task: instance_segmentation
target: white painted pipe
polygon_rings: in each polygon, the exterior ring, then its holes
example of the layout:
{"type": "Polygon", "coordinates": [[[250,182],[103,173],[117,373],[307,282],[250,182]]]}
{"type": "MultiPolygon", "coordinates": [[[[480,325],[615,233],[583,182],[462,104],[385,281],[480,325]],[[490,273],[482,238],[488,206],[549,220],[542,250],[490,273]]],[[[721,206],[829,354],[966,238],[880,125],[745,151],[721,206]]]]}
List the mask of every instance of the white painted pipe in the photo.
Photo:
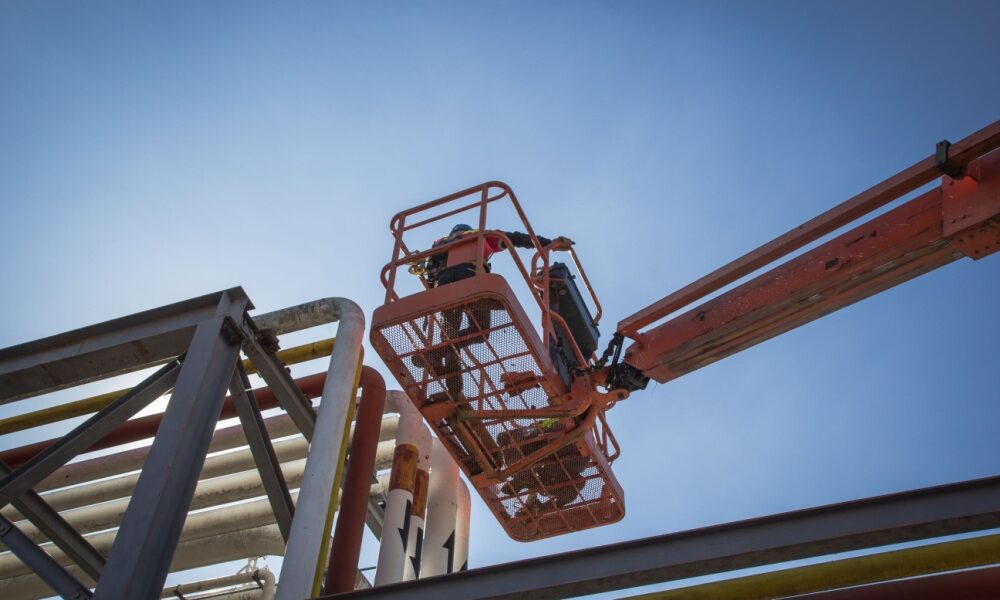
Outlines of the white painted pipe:
{"type": "MultiPolygon", "coordinates": [[[[140,474],[137,472],[99,481],[56,490],[41,495],[54,510],[62,511],[131,496],[140,474]]],[[[255,463],[249,448],[240,451],[230,452],[210,456],[206,459],[200,478],[202,482],[208,479],[236,473],[255,468],[255,463]]],[[[308,443],[300,436],[275,442],[273,446],[278,460],[282,463],[304,458],[307,452],[308,443]]],[[[23,518],[13,507],[9,506],[0,511],[6,517],[13,520],[23,518]]]]}
{"type": "MultiPolygon", "coordinates": [[[[265,493],[258,471],[253,469],[198,482],[189,510],[195,510],[250,498],[257,498],[265,493]]],[[[60,515],[80,533],[88,533],[117,527],[131,499],[127,497],[66,511],[60,515]]],[[[290,488],[298,487],[306,460],[297,460],[282,465],[282,472],[290,488]]],[[[48,538],[40,531],[32,523],[24,523],[19,525],[26,536],[38,543],[48,538]]]]}
{"type": "Polygon", "coordinates": [[[365,321],[362,311],[354,302],[343,298],[329,298],[278,312],[279,316],[264,315],[254,320],[258,325],[280,333],[280,324],[290,322],[296,325],[323,319],[338,320],[337,342],[332,353],[300,491],[298,504],[293,519],[288,543],[280,574],[281,585],[276,596],[277,600],[299,600],[317,595],[325,566],[322,562],[324,550],[329,544],[332,516],[330,501],[340,460],[349,411],[355,400],[355,383],[359,372],[361,347],[364,335],[365,321]]]}
{"type": "MultiPolygon", "coordinates": [[[[244,503],[229,505],[188,515],[181,533],[181,540],[186,541],[221,535],[235,531],[268,525],[274,522],[274,516],[269,501],[266,497],[244,503]]],[[[29,568],[9,552],[0,554],[0,578],[9,578],[30,572],[29,568]]],[[[114,530],[86,535],[86,539],[99,551],[106,555],[118,530],[114,530]]],[[[71,562],[59,549],[50,544],[42,546],[59,564],[66,565],[71,562]]],[[[388,477],[380,477],[371,489],[371,495],[376,496],[384,493],[388,485],[388,477]]],[[[299,494],[292,493],[293,502],[299,494]]],[[[220,559],[216,562],[229,559],[220,559]]]]}
{"type": "Polygon", "coordinates": [[[376,586],[403,581],[412,515],[413,491],[417,469],[423,455],[425,469],[430,457],[430,436],[421,415],[402,391],[389,391],[386,398],[387,410],[398,412],[400,416],[396,441],[397,445],[391,475],[374,584],[376,586]]]}
{"type": "Polygon", "coordinates": [[[164,589],[160,598],[174,598],[183,597],[200,592],[210,591],[233,586],[251,584],[258,593],[266,587],[266,581],[269,576],[273,582],[274,575],[267,569],[263,568],[252,571],[245,571],[232,575],[173,586],[164,589]]]}
{"type": "MultiPolygon", "coordinates": [[[[113,478],[45,493],[41,495],[51,507],[58,511],[63,511],[130,496],[134,488],[140,473],[133,473],[113,478]]],[[[200,477],[202,481],[247,470],[256,469],[256,464],[248,447],[237,451],[213,455],[207,458],[200,477]]],[[[273,445],[277,458],[282,463],[304,458],[307,454],[308,444],[302,436],[277,441],[273,445]]],[[[383,441],[377,450],[376,469],[388,468],[391,464],[393,441],[383,441]]],[[[384,419],[379,439],[391,440],[396,428],[397,418],[384,419]]],[[[13,521],[17,521],[25,518],[15,509],[9,505],[0,511],[4,516],[13,521]]]]}
{"type": "Polygon", "coordinates": [[[468,557],[470,526],[471,506],[471,500],[469,490],[464,481],[460,479],[458,489],[458,499],[456,517],[455,562],[455,571],[463,571],[468,569],[468,557]]]}
{"type": "MultiPolygon", "coordinates": [[[[41,492],[78,484],[97,479],[125,473],[141,469],[149,453],[149,445],[69,464],[61,468],[38,484],[34,489],[41,492]]],[[[248,445],[241,426],[237,425],[220,429],[215,432],[208,452],[216,452],[248,445]]],[[[287,414],[283,414],[265,419],[265,424],[271,438],[275,439],[299,433],[298,429],[287,414]]]]}
{"type": "Polygon", "coordinates": [[[263,582],[263,588],[261,600],[273,600],[276,593],[276,579],[274,574],[268,569],[261,569],[256,572],[258,577],[263,582]]]}
{"type": "Polygon", "coordinates": [[[414,491],[414,496],[408,533],[406,549],[406,558],[404,562],[403,581],[410,581],[421,577],[422,547],[423,543],[425,515],[427,499],[428,475],[426,462],[418,467],[414,491]]]}
{"type": "MultiPolygon", "coordinates": [[[[284,542],[276,524],[260,526],[203,538],[183,541],[178,546],[171,564],[171,571],[180,571],[225,562],[266,555],[279,556],[284,552],[284,542]]],[[[52,590],[42,582],[38,576],[31,573],[0,580],[0,598],[7,600],[33,600],[52,596],[52,590]]],[[[62,563],[70,574],[89,586],[95,585],[78,567],[64,560],[62,563]]],[[[106,553],[108,548],[98,548],[106,553]]],[[[92,535],[87,538],[93,540],[92,535]]],[[[267,586],[265,579],[265,591],[267,586]]]]}
{"type": "Polygon", "coordinates": [[[195,596],[185,596],[185,600],[261,600],[263,596],[262,590],[258,587],[245,587],[237,589],[195,596]]]}
{"type": "MultiPolygon", "coordinates": [[[[197,539],[219,535],[247,528],[263,526],[274,522],[274,516],[268,499],[261,499],[188,515],[181,533],[181,540],[197,539]]],[[[30,569],[9,552],[0,555],[0,576],[5,578],[29,572],[30,569]]],[[[84,536],[100,552],[106,555],[118,531],[114,530],[84,536]]],[[[69,561],[62,551],[48,544],[42,547],[60,564],[67,565],[69,561]]],[[[292,493],[293,501],[297,494],[292,493]]]]}
{"type": "MultiPolygon", "coordinates": [[[[255,467],[251,469],[198,482],[189,510],[195,510],[258,497],[266,494],[259,472],[255,467]]],[[[62,512],[62,517],[79,532],[86,533],[117,527],[131,499],[127,497],[111,500],[62,512]]],[[[294,489],[300,486],[306,462],[304,458],[281,464],[282,473],[289,488],[294,489]]],[[[378,444],[376,455],[376,468],[380,469],[390,467],[393,454],[394,442],[389,441],[378,444]]],[[[25,535],[38,543],[48,538],[31,523],[24,523],[19,525],[25,535]]],[[[107,482],[99,482],[90,486],[100,487],[107,482]]]]}
{"type": "MultiPolygon", "coordinates": [[[[143,465],[150,449],[146,446],[70,464],[61,468],[34,488],[42,492],[69,486],[75,486],[90,481],[139,470],[143,465]]],[[[247,442],[241,425],[216,430],[208,452],[214,453],[246,446],[247,442]]],[[[208,455],[199,478],[203,479],[246,469],[230,465],[227,461],[236,460],[232,453],[208,455]]],[[[298,434],[298,430],[288,415],[282,414],[265,419],[265,424],[272,440],[298,434]]],[[[379,441],[394,439],[399,417],[390,415],[383,419],[379,441]]],[[[280,447],[289,452],[290,440],[279,440],[274,443],[276,453],[280,447]]],[[[139,475],[135,473],[130,486],[123,482],[128,491],[118,497],[130,494],[139,475]]],[[[248,448],[242,451],[243,463],[253,458],[248,448]]],[[[304,448],[304,439],[299,435],[295,439],[302,440],[292,447],[304,448]]],[[[81,498],[79,506],[98,501],[81,498]]],[[[295,459],[307,456],[304,449],[300,455],[294,455],[295,459]]],[[[293,460],[290,453],[286,459],[279,456],[279,460],[293,460]]],[[[50,496],[42,494],[48,500],[50,496]]]]}
{"type": "Polygon", "coordinates": [[[459,467],[438,438],[433,438],[425,533],[421,563],[421,577],[429,577],[453,572],[459,565],[455,565],[456,533],[456,524],[458,504],[459,467]]]}

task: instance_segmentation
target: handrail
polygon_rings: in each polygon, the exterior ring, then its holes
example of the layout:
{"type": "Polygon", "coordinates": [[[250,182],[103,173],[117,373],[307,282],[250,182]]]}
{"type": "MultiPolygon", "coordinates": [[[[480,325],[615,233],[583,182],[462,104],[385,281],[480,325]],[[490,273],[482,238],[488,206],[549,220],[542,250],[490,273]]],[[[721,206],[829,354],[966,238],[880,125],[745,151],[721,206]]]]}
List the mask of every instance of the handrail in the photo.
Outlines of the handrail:
{"type": "Polygon", "coordinates": [[[547,344],[554,336],[555,326],[563,330],[580,365],[587,365],[592,358],[584,356],[564,320],[550,308],[549,287],[549,253],[557,248],[568,251],[578,272],[583,280],[596,309],[595,323],[599,322],[603,310],[578,256],[571,246],[554,243],[545,246],[541,244],[511,188],[506,184],[496,180],[480,184],[397,213],[390,221],[390,230],[394,238],[393,258],[381,269],[380,279],[386,289],[385,303],[393,302],[400,298],[395,289],[396,274],[402,265],[412,265],[436,255],[444,254],[458,246],[475,242],[476,246],[474,262],[477,275],[485,273],[485,249],[486,238],[497,238],[510,250],[512,261],[531,291],[542,316],[542,336],[547,344]],[[406,232],[446,219],[460,213],[478,208],[479,226],[474,236],[464,236],[430,249],[411,251],[402,240],[406,232]],[[486,229],[487,207],[489,203],[508,198],[521,220],[534,247],[530,273],[516,252],[508,236],[502,231],[486,229]],[[407,219],[452,202],[467,198],[478,194],[478,200],[407,225],[407,219]],[[540,290],[537,283],[538,263],[539,258],[542,262],[541,272],[542,280],[540,290]],[[490,195],[493,188],[499,188],[500,192],[490,195]]]}

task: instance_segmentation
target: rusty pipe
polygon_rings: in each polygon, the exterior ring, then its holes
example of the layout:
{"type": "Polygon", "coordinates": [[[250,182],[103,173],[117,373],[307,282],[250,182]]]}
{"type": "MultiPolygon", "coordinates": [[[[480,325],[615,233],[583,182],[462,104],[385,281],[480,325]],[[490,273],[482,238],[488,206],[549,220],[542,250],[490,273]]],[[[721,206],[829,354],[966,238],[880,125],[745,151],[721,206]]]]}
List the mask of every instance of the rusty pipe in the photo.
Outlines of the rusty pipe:
{"type": "Polygon", "coordinates": [[[344,489],[325,579],[324,594],[332,594],[350,591],[354,589],[369,498],[369,491],[374,465],[386,395],[386,384],[381,375],[371,367],[364,366],[360,378],[361,395],[344,483],[344,489]]]}

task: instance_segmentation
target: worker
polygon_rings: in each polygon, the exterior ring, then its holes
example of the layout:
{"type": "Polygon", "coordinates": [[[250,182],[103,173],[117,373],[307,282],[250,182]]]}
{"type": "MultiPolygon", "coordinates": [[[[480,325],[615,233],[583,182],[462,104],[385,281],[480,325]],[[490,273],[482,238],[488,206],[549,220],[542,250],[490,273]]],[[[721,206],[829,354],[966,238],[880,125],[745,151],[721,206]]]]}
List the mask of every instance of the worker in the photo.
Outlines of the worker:
{"type": "MultiPolygon", "coordinates": [[[[447,267],[447,252],[439,254],[433,255],[428,259],[426,267],[426,280],[431,287],[436,287],[471,277],[476,274],[476,266],[472,261],[447,267]]],[[[484,240],[484,270],[490,273],[490,265],[489,260],[493,254],[507,249],[505,242],[501,237],[487,235],[484,240]]],[[[440,247],[466,236],[473,235],[479,232],[466,224],[456,224],[448,235],[439,239],[432,243],[432,248],[440,247]]],[[[514,247],[534,250],[535,246],[530,235],[519,232],[502,232],[514,247]]],[[[541,236],[536,236],[542,247],[550,245],[554,241],[573,246],[573,241],[563,237],[559,237],[554,240],[541,236]]]]}
{"type": "MultiPolygon", "coordinates": [[[[448,340],[458,340],[427,355],[416,355],[410,360],[417,368],[428,368],[438,375],[446,376],[446,388],[456,401],[464,397],[458,350],[483,340],[483,335],[470,335],[477,332],[487,332],[491,328],[493,311],[502,308],[495,300],[485,299],[475,302],[468,311],[461,308],[444,309],[441,315],[443,332],[448,340]],[[461,327],[464,319],[469,323],[465,328],[461,327]]],[[[423,266],[424,280],[430,287],[435,288],[476,276],[476,263],[468,262],[448,266],[448,252],[442,252],[431,256],[423,266]]],[[[484,240],[483,265],[485,272],[490,272],[489,260],[493,254],[507,250],[506,241],[498,236],[486,235],[484,240]]],[[[442,247],[465,236],[476,235],[479,231],[466,224],[456,224],[448,235],[433,242],[432,248],[442,247]]],[[[529,249],[536,248],[530,235],[519,232],[501,232],[514,247],[529,249]]],[[[559,237],[554,240],[538,235],[537,240],[544,247],[557,241],[559,249],[574,245],[573,241],[565,237],[559,237]]]]}

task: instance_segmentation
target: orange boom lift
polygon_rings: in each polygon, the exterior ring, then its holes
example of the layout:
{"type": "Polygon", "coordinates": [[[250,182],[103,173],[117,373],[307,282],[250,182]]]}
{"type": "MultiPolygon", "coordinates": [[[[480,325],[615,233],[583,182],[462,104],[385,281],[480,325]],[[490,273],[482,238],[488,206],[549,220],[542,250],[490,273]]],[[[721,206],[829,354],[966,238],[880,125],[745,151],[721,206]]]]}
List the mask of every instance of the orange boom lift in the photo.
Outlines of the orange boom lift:
{"type": "Polygon", "coordinates": [[[610,468],[620,449],[606,422],[605,411],[650,381],[666,382],[963,257],[978,260],[1000,249],[1000,121],[954,144],[940,142],[933,155],[621,321],[604,352],[597,356],[601,307],[574,249],[560,240],[541,246],[511,188],[500,182],[485,183],[399,213],[389,223],[395,242],[391,261],[382,269],[386,303],[374,312],[371,343],[510,536],[516,540],[529,541],[612,523],[624,517],[623,492],[610,468]],[[478,231],[429,250],[410,250],[404,239],[409,232],[467,212],[478,214],[478,231]],[[704,303],[688,308],[707,296],[939,178],[940,185],[704,303]],[[510,202],[533,242],[533,255],[526,266],[503,232],[488,230],[487,210],[497,202],[510,202]],[[483,253],[489,237],[504,241],[520,277],[517,282],[534,301],[523,307],[506,279],[489,271],[483,253]],[[420,265],[446,252],[448,266],[472,262],[476,276],[443,286],[430,287],[420,265]],[[401,266],[418,276],[426,289],[403,297],[395,290],[401,266]],[[566,251],[574,268],[553,260],[555,251],[566,251]]]}

